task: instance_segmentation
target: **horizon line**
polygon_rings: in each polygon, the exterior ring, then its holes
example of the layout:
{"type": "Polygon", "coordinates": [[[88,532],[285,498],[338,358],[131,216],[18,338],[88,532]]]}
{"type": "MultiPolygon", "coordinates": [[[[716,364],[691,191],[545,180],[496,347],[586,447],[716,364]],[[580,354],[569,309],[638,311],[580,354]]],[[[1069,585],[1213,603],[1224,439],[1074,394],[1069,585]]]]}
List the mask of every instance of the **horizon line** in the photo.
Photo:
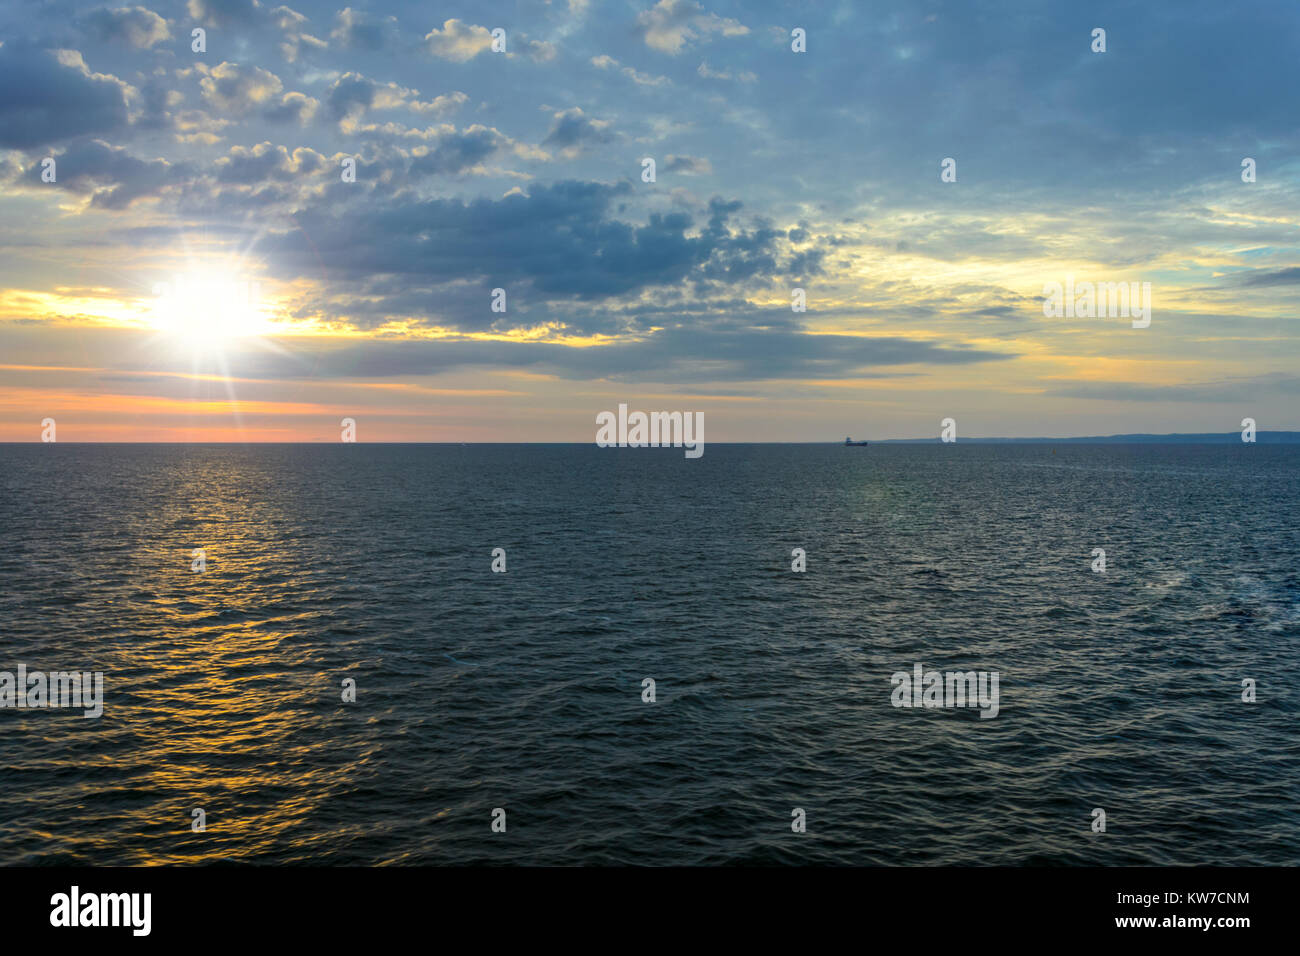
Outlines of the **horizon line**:
{"type": "MultiPolygon", "coordinates": [[[[1125,433],[1106,435],[1004,437],[1000,436],[959,437],[947,443],[937,436],[914,438],[863,439],[870,444],[960,444],[989,443],[1097,443],[1130,444],[1157,443],[1174,441],[1189,444],[1235,443],[1241,439],[1241,432],[1236,430],[1227,432],[1195,433],[1125,433]]],[[[594,441],[400,441],[279,440],[273,441],[254,440],[232,441],[154,440],[34,441],[0,441],[0,445],[26,445],[49,444],[84,445],[326,445],[353,444],[388,445],[445,445],[449,446],[510,445],[569,446],[596,445],[594,441]]],[[[815,445],[844,446],[843,440],[761,441],[712,441],[701,443],[709,445],[815,445]]],[[[1270,436],[1300,443],[1300,430],[1256,430],[1256,443],[1265,436],[1270,436]]],[[[642,446],[673,448],[678,446],[642,446]]]]}

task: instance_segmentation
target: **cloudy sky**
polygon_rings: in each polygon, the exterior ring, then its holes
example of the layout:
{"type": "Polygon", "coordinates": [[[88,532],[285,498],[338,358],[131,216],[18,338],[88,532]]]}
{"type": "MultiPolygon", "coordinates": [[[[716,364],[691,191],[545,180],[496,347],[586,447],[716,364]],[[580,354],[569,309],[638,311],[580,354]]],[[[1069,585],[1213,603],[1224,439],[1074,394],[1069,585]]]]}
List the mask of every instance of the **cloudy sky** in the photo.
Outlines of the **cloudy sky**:
{"type": "Polygon", "coordinates": [[[1264,429],[1300,427],[1300,112],[1300,8],[1290,2],[1078,2],[938,0],[776,3],[711,0],[564,0],[488,3],[147,0],[128,6],[0,0],[0,441],[39,441],[41,419],[55,417],[60,441],[337,441],[341,417],[355,418],[360,441],[593,441],[597,412],[618,407],[706,412],[708,441],[810,441],[938,435],[941,418],[956,418],[959,437],[1232,431],[1249,415],[1264,429]],[[1065,280],[1151,283],[1151,326],[1134,329],[1128,317],[1044,317],[1044,286],[1065,280]],[[956,182],[940,180],[944,159],[955,159],[956,182]],[[805,290],[807,311],[792,310],[792,289],[805,290]],[[793,29],[806,31],[806,52],[792,51],[793,29]],[[1105,29],[1105,53],[1093,52],[1093,29],[1105,29]],[[1243,159],[1254,159],[1256,182],[1243,182],[1243,159]]]}

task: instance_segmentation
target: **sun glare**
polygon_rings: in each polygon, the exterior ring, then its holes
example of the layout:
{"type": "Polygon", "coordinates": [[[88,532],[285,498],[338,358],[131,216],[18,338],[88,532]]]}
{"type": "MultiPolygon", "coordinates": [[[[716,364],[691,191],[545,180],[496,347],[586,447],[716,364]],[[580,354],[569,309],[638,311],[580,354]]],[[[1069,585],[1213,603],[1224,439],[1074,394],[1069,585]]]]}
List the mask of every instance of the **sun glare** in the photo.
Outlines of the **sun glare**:
{"type": "Polygon", "coordinates": [[[195,345],[212,345],[266,333],[270,330],[270,323],[265,314],[258,282],[240,279],[233,275],[216,271],[196,272],[191,271],[154,286],[155,301],[150,322],[154,328],[195,345]]]}

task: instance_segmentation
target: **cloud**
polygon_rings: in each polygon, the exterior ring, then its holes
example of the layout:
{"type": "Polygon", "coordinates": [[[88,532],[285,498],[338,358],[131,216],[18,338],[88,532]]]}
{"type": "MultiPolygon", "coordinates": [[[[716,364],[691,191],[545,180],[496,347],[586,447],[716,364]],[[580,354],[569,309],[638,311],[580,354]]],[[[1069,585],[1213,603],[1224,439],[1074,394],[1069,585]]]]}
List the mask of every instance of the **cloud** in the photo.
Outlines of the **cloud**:
{"type": "Polygon", "coordinates": [[[354,131],[367,137],[368,147],[357,158],[358,182],[365,187],[373,186],[386,194],[400,191],[419,182],[419,177],[431,175],[493,175],[528,179],[523,173],[483,165],[493,158],[510,155],[527,160],[546,161],[551,155],[536,147],[515,140],[493,127],[477,124],[461,129],[449,123],[417,128],[391,123],[358,125],[354,131]]]}
{"type": "MultiPolygon", "coordinates": [[[[57,172],[56,186],[73,192],[92,195],[91,207],[122,211],[140,198],[159,196],[168,187],[182,180],[193,172],[189,167],[172,164],[163,159],[143,160],[132,155],[124,148],[112,146],[98,139],[75,143],[55,157],[57,172]]],[[[29,180],[39,183],[41,170],[38,162],[26,174],[29,180]]]]}
{"type": "Polygon", "coordinates": [[[356,119],[363,115],[374,103],[376,91],[380,89],[381,85],[356,73],[348,72],[337,79],[325,93],[325,101],[330,117],[337,120],[348,118],[356,119]]]}
{"type": "MultiPolygon", "coordinates": [[[[689,308],[700,308],[706,297],[737,282],[765,286],[786,272],[791,260],[783,233],[761,225],[747,229],[731,225],[740,203],[712,200],[707,221],[701,224],[685,213],[651,213],[643,223],[625,221],[614,214],[635,194],[631,184],[566,181],[495,199],[416,199],[408,192],[359,194],[351,187],[336,185],[294,213],[299,229],[269,237],[266,254],[288,280],[311,276],[353,291],[379,277],[395,277],[393,296],[415,295],[424,305],[418,319],[434,323],[433,307],[455,301],[451,290],[470,288],[476,302],[485,288],[504,287],[533,310],[561,304],[567,321],[590,331],[619,331],[627,322],[603,300],[671,286],[689,293],[689,308]],[[583,302],[601,302],[601,308],[579,309],[583,302]]],[[[449,327],[476,329],[493,324],[532,325],[538,318],[524,311],[503,316],[479,308],[450,309],[436,320],[449,327]]],[[[429,153],[425,163],[431,172],[479,160],[472,140],[429,153]]],[[[479,149],[501,148],[492,130],[483,133],[479,149]]],[[[351,313],[342,308],[333,317],[347,322],[351,313]]],[[[358,183],[367,178],[358,163],[358,183]]],[[[380,308],[397,308],[396,302],[384,302],[380,308]]],[[[459,135],[473,138],[473,127],[459,135]]]]}
{"type": "Polygon", "coordinates": [[[469,98],[465,93],[458,91],[440,95],[429,101],[420,101],[414,97],[419,91],[411,91],[413,95],[411,99],[402,100],[401,106],[418,113],[429,113],[439,116],[455,111],[468,102],[469,98]]]}
{"type": "Polygon", "coordinates": [[[315,115],[319,107],[319,102],[313,98],[298,92],[290,92],[282,96],[278,104],[267,106],[262,112],[262,116],[270,122],[296,123],[301,126],[307,125],[315,115]]]}
{"type": "Polygon", "coordinates": [[[490,32],[486,27],[465,24],[457,19],[448,19],[440,30],[436,28],[430,31],[424,38],[427,50],[434,56],[455,62],[464,62],[491,48],[492,39],[490,32]]]}
{"type": "Polygon", "coordinates": [[[0,147],[26,149],[50,145],[79,136],[107,134],[125,128],[128,122],[128,99],[134,92],[132,87],[113,76],[91,72],[79,52],[72,50],[42,50],[9,42],[0,47],[0,147]]]}
{"type": "Polygon", "coordinates": [[[241,116],[273,104],[274,98],[282,91],[283,84],[275,74],[256,66],[243,66],[229,62],[223,62],[214,68],[208,68],[201,63],[196,68],[203,74],[200,83],[203,99],[215,108],[237,116],[241,116]]]}
{"type": "Polygon", "coordinates": [[[138,98],[134,98],[132,102],[133,114],[131,118],[132,124],[142,129],[172,129],[175,125],[175,117],[173,111],[184,102],[184,95],[174,88],[170,80],[157,76],[152,76],[140,88],[138,98]]]}
{"type": "Polygon", "coordinates": [[[258,185],[275,180],[284,182],[296,180],[321,170],[327,161],[321,154],[307,147],[300,147],[291,152],[284,146],[263,142],[251,148],[233,146],[228,155],[217,160],[215,168],[217,182],[242,185],[258,185]]]}
{"type": "Polygon", "coordinates": [[[664,159],[662,170],[669,173],[679,173],[687,175],[706,175],[712,173],[711,163],[705,158],[691,156],[668,154],[664,159]]]}
{"type": "Polygon", "coordinates": [[[328,43],[307,32],[303,28],[308,21],[305,16],[286,6],[279,6],[270,12],[273,20],[282,33],[283,37],[279,47],[282,57],[289,63],[297,62],[304,48],[319,52],[328,49],[328,43]]]}
{"type": "Polygon", "coordinates": [[[631,67],[621,65],[617,59],[607,55],[601,55],[590,58],[591,64],[603,70],[616,69],[639,85],[648,86],[660,86],[667,85],[671,82],[665,77],[646,74],[640,72],[631,67]]]}
{"type": "MultiPolygon", "coordinates": [[[[568,381],[683,384],[703,393],[737,394],[735,388],[720,389],[701,380],[701,368],[707,369],[709,383],[790,382],[836,378],[893,378],[907,374],[902,367],[926,363],[947,367],[1011,360],[1015,354],[952,346],[901,336],[871,338],[843,335],[815,335],[797,331],[747,327],[716,331],[663,329],[635,340],[579,347],[554,341],[518,341],[447,337],[435,339],[399,336],[366,339],[310,337],[274,340],[265,348],[228,353],[211,371],[239,383],[241,397],[255,392],[253,382],[282,387],[284,382],[335,382],[352,379],[390,381],[476,369],[531,372],[568,381]]],[[[162,343],[151,333],[127,329],[95,328],[80,330],[52,327],[24,329],[12,322],[0,324],[0,351],[37,357],[48,348],[67,349],[70,336],[75,335],[75,353],[95,355],[94,382],[121,382],[126,375],[189,376],[208,367],[188,356],[180,360],[161,351],[162,343]]],[[[192,391],[193,380],[181,382],[192,391]]]]}
{"type": "Polygon", "coordinates": [[[411,152],[410,169],[414,173],[437,174],[455,174],[478,167],[483,161],[511,145],[511,140],[496,129],[475,124],[462,132],[448,126],[436,136],[432,146],[418,147],[411,152]]]}
{"type": "Polygon", "coordinates": [[[1233,284],[1245,287],[1268,287],[1300,284],[1300,267],[1292,267],[1274,270],[1253,270],[1247,273],[1234,275],[1231,280],[1233,284]]]}
{"type": "Polygon", "coordinates": [[[610,132],[611,122],[588,117],[579,106],[570,109],[554,112],[550,131],[542,142],[543,146],[554,146],[573,154],[587,144],[608,142],[613,136],[610,132]]]}
{"type": "Polygon", "coordinates": [[[526,35],[520,33],[507,48],[510,52],[522,52],[536,62],[548,62],[554,60],[558,54],[555,46],[548,42],[529,39],[526,35]]]}
{"type": "Polygon", "coordinates": [[[295,122],[303,126],[314,116],[319,106],[319,101],[302,93],[292,92],[281,95],[283,84],[276,75],[260,67],[244,66],[229,62],[224,62],[210,69],[200,63],[196,68],[201,75],[199,83],[203,99],[219,111],[235,117],[244,117],[254,113],[271,122],[295,122]]]}
{"type": "Polygon", "coordinates": [[[260,21],[263,11],[258,0],[188,0],[187,9],[192,18],[206,25],[223,27],[240,25],[247,26],[254,25],[260,21]]]}
{"type": "Polygon", "coordinates": [[[144,7],[135,6],[116,9],[102,8],[92,11],[81,18],[81,23],[88,34],[99,40],[124,43],[136,49],[146,49],[173,37],[164,18],[144,7]]]}
{"type": "Polygon", "coordinates": [[[708,39],[712,33],[729,37],[748,34],[748,28],[731,18],[721,18],[714,14],[705,12],[702,6],[694,0],[661,0],[655,6],[637,16],[637,26],[648,47],[677,56],[691,42],[708,39]]]}
{"type": "Polygon", "coordinates": [[[330,118],[338,121],[345,132],[354,131],[358,122],[369,110],[388,110],[403,109],[422,114],[445,115],[461,107],[469,99],[464,93],[458,92],[441,95],[430,101],[420,101],[418,91],[409,89],[392,82],[380,83],[354,72],[347,72],[340,77],[326,90],[325,99],[330,118]]]}
{"type": "Polygon", "coordinates": [[[355,11],[350,7],[346,7],[336,14],[337,25],[330,35],[331,39],[344,49],[379,51],[395,45],[400,29],[397,19],[391,16],[379,18],[367,13],[355,11]]]}
{"type": "Polygon", "coordinates": [[[705,367],[712,382],[800,381],[863,376],[875,370],[925,363],[943,366],[966,365],[1015,358],[1014,354],[946,345],[903,337],[867,338],[748,327],[721,331],[664,329],[634,340],[578,348],[560,343],[462,339],[382,339],[336,343],[317,342],[309,351],[270,350],[234,358],[231,374],[261,380],[297,380],[421,376],[477,368],[523,370],[575,381],[698,383],[705,367]]]}
{"type": "MultiPolygon", "coordinates": [[[[491,49],[493,38],[489,29],[482,26],[466,24],[458,19],[448,19],[441,29],[434,28],[423,38],[427,49],[434,56],[455,62],[465,62],[491,49]]],[[[549,42],[532,40],[524,33],[507,33],[505,55],[511,57],[521,52],[537,62],[547,62],[555,59],[558,50],[549,42]]]]}

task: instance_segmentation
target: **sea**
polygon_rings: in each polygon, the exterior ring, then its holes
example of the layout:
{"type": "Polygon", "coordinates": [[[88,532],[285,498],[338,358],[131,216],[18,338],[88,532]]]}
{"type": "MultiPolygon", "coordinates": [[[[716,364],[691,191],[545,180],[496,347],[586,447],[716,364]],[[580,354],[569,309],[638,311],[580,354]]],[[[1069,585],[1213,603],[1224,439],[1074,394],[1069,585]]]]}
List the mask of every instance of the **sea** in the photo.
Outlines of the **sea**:
{"type": "Polygon", "coordinates": [[[535,444],[0,445],[0,671],[102,673],[102,716],[73,708],[0,706],[0,864],[1081,866],[1300,864],[1300,493],[1300,445],[992,445],[925,445],[710,444],[697,460],[680,450],[535,444]],[[897,678],[917,669],[998,674],[997,716],[970,706],[898,706],[897,678]]]}

